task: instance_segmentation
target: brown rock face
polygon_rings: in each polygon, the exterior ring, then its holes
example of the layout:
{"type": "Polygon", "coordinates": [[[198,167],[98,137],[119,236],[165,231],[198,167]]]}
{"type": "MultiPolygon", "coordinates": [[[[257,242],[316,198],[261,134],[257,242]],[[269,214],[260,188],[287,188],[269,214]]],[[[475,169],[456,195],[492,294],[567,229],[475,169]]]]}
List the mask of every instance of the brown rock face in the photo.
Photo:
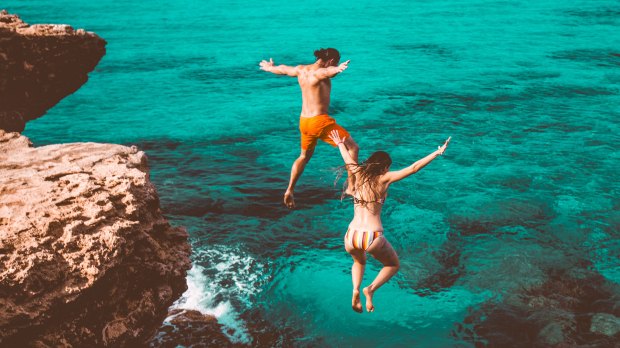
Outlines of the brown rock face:
{"type": "Polygon", "coordinates": [[[8,14],[4,9],[0,14],[0,130],[22,132],[26,122],[41,116],[64,97],[74,92],[88,80],[87,74],[92,71],[104,54],[106,42],[95,34],[80,29],[76,30],[67,25],[29,25],[21,21],[17,16],[8,14]]]}
{"type": "Polygon", "coordinates": [[[159,326],[166,316],[168,308],[186,289],[185,272],[190,268],[188,234],[183,229],[171,227],[161,214],[156,190],[148,178],[146,155],[137,149],[111,144],[81,143],[55,145],[33,148],[27,138],[14,133],[0,131],[0,346],[22,347],[29,346],[72,346],[79,347],[102,346],[129,346],[143,345],[159,326]]]}
{"type": "Polygon", "coordinates": [[[222,332],[222,327],[213,316],[206,315],[194,310],[184,310],[176,309],[169,313],[170,317],[168,322],[165,322],[158,332],[149,343],[149,347],[168,348],[174,348],[180,345],[184,346],[199,347],[230,347],[235,346],[222,332]]]}

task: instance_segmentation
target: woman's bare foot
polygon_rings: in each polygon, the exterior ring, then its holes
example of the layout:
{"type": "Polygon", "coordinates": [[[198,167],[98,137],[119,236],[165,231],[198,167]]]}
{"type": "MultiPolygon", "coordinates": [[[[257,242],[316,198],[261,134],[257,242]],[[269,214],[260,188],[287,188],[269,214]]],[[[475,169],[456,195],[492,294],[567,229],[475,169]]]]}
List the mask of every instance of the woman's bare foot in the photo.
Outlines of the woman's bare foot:
{"type": "Polygon", "coordinates": [[[294,208],[295,206],[294,198],[293,193],[292,191],[286,191],[284,195],[284,204],[289,208],[294,208]]]}
{"type": "Polygon", "coordinates": [[[356,312],[361,313],[363,312],[360,298],[360,294],[359,290],[353,290],[352,303],[352,309],[356,312]]]}
{"type": "Polygon", "coordinates": [[[365,287],[364,289],[363,287],[363,292],[366,298],[366,308],[367,312],[373,312],[374,310],[374,306],[372,302],[372,297],[374,293],[374,291],[370,290],[369,287],[365,287]]]}

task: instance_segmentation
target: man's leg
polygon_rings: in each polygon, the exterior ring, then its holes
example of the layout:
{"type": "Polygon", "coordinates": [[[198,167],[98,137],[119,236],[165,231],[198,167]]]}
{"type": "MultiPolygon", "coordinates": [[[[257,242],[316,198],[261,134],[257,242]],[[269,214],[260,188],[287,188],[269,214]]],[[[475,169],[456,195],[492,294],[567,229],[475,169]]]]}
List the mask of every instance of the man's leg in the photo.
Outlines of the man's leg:
{"type": "Polygon", "coordinates": [[[289,208],[295,208],[294,195],[294,188],[299,178],[303,172],[307,163],[308,163],[312,156],[315,148],[309,148],[306,150],[302,149],[300,155],[294,162],[292,166],[289,184],[287,189],[284,195],[284,204],[289,208]]]}

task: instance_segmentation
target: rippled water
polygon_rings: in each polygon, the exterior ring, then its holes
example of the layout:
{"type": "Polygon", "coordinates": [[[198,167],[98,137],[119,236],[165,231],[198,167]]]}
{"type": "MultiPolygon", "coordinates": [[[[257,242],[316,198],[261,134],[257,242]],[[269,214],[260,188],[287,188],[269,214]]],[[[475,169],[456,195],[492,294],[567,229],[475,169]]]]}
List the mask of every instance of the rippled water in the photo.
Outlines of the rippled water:
{"type": "MultiPolygon", "coordinates": [[[[99,34],[108,41],[107,53],[86,85],[37,120],[29,123],[25,132],[37,145],[62,142],[91,141],[136,144],[147,152],[164,211],[174,224],[187,226],[194,250],[194,267],[188,278],[190,289],[177,306],[214,314],[234,342],[258,346],[399,346],[444,347],[548,345],[559,342],[608,345],[614,338],[590,332],[595,316],[605,312],[620,317],[620,214],[618,168],[620,156],[620,4],[616,1],[393,1],[386,5],[369,1],[341,2],[142,1],[32,1],[7,1],[2,5],[30,23],[67,23],[99,34]],[[350,310],[350,259],[342,247],[342,237],[353,212],[349,202],[340,202],[333,169],[341,164],[337,151],[320,143],[297,188],[298,209],[290,212],[280,204],[293,159],[298,155],[299,89],[294,80],[258,71],[258,61],[272,56],[276,63],[310,64],[314,48],[336,46],[351,67],[333,81],[331,114],[349,130],[361,147],[361,158],[380,148],[391,152],[395,168],[406,166],[434,149],[450,134],[453,140],[447,154],[410,179],[394,185],[384,209],[385,232],[401,258],[401,272],[376,294],[376,313],[359,315],[350,310]]],[[[377,262],[369,261],[365,284],[380,270],[377,262]]]]}

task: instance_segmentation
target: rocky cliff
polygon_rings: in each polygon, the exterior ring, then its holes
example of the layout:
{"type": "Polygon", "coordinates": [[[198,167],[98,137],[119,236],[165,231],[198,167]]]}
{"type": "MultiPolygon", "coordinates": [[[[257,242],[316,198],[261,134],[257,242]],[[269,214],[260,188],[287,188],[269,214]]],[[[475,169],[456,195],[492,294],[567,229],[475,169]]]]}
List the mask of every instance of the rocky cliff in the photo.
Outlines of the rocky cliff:
{"type": "Polygon", "coordinates": [[[75,30],[69,25],[50,25],[42,24],[29,26],[16,16],[0,10],[0,130],[22,132],[26,122],[41,116],[64,97],[74,92],[87,81],[87,74],[93,70],[105,52],[105,41],[93,33],[87,32],[81,29],[75,30]]]}
{"type": "Polygon", "coordinates": [[[52,145],[34,148],[28,138],[10,130],[21,130],[27,120],[38,117],[63,97],[79,87],[104,53],[104,41],[93,34],[74,30],[67,26],[41,25],[28,26],[16,17],[0,11],[0,347],[88,347],[101,346],[124,347],[144,346],[161,325],[170,306],[186,289],[186,271],[190,268],[188,236],[184,229],[171,227],[161,213],[156,189],[149,180],[146,154],[137,149],[113,144],[80,143],[52,145]]]}
{"type": "Polygon", "coordinates": [[[171,227],[161,214],[156,190],[148,179],[146,155],[137,149],[111,144],[81,143],[48,146],[33,148],[27,138],[18,134],[0,131],[0,265],[0,343],[19,347],[36,341],[54,347],[66,343],[77,346],[140,344],[160,326],[167,313],[167,308],[184,292],[186,271],[190,266],[187,234],[183,229],[171,227]]]}

